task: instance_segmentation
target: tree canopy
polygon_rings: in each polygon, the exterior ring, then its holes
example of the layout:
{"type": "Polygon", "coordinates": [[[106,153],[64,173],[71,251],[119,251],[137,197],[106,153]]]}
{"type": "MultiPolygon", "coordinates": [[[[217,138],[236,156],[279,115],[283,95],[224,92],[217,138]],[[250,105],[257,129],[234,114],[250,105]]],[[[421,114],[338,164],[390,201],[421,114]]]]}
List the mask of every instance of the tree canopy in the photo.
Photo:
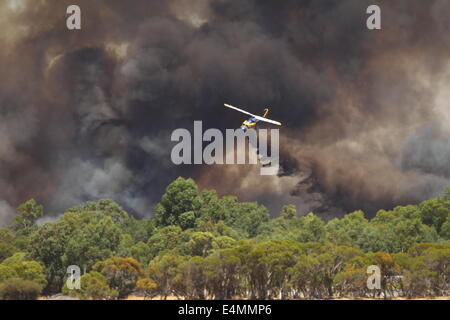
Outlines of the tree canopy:
{"type": "Polygon", "coordinates": [[[0,230],[0,299],[34,299],[41,294],[48,295],[61,292],[87,299],[119,299],[133,293],[147,298],[158,296],[164,298],[172,296],[194,299],[214,298],[227,299],[241,297],[257,299],[354,297],[433,296],[448,295],[450,278],[450,194],[448,189],[440,196],[415,205],[400,206],[387,210],[379,210],[373,218],[366,217],[364,212],[357,211],[326,221],[312,212],[300,217],[295,205],[287,204],[278,215],[272,218],[267,208],[257,202],[240,202],[235,196],[219,196],[215,190],[199,190],[194,180],[180,177],[170,184],[154,209],[154,215],[147,219],[137,219],[131,216],[118,204],[111,200],[90,201],[69,209],[57,219],[40,225],[35,223],[44,213],[44,207],[32,199],[19,206],[13,224],[0,230]],[[378,265],[382,273],[382,289],[370,291],[367,286],[367,266],[378,265]],[[65,283],[68,278],[67,268],[74,265],[79,266],[81,271],[81,289],[69,289],[65,283]]]}

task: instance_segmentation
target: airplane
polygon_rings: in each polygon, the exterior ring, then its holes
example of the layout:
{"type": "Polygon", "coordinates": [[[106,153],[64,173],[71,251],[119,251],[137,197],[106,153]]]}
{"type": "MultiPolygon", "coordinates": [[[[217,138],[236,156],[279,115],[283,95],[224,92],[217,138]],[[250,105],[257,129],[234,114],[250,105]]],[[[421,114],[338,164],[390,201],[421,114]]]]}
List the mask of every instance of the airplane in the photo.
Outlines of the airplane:
{"type": "Polygon", "coordinates": [[[228,104],[223,104],[227,107],[252,116],[252,117],[247,120],[244,121],[241,126],[240,129],[244,131],[245,132],[249,129],[256,127],[256,124],[260,121],[262,121],[270,123],[281,126],[282,125],[280,122],[268,119],[266,117],[269,111],[269,109],[268,108],[264,109],[264,113],[262,117],[260,116],[255,115],[241,109],[228,104]]]}

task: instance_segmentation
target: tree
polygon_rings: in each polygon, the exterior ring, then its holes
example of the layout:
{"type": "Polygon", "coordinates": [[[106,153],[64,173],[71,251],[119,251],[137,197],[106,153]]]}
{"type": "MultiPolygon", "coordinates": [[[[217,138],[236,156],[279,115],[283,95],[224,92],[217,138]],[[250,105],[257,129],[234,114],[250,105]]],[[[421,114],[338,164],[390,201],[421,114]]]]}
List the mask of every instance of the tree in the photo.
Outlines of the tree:
{"type": "Polygon", "coordinates": [[[251,244],[250,248],[246,248],[241,261],[242,268],[248,278],[250,294],[252,298],[263,299],[272,298],[280,295],[285,295],[288,290],[289,278],[288,270],[296,264],[296,256],[302,252],[301,246],[297,241],[292,241],[270,240],[272,241],[259,242],[251,244]]]}
{"type": "Polygon", "coordinates": [[[15,237],[14,236],[9,230],[4,229],[0,229],[0,262],[4,260],[6,258],[11,256],[17,249],[14,244],[15,237]]]}
{"type": "Polygon", "coordinates": [[[67,217],[81,217],[87,222],[92,219],[100,219],[106,216],[110,217],[114,223],[120,226],[126,225],[129,221],[129,217],[128,215],[119,204],[110,199],[102,199],[97,202],[89,201],[80,206],[76,206],[71,208],[67,210],[66,214],[69,214],[67,217]],[[71,213],[76,215],[69,215],[71,213]]]}
{"type": "Polygon", "coordinates": [[[120,205],[111,200],[90,201],[69,209],[56,221],[39,225],[35,223],[43,211],[33,199],[20,206],[13,226],[0,230],[0,294],[6,299],[18,298],[33,299],[39,295],[61,292],[85,299],[110,299],[123,298],[135,291],[147,298],[159,295],[165,299],[169,296],[191,299],[227,299],[240,298],[263,299],[354,297],[377,296],[387,298],[397,295],[412,297],[445,296],[449,294],[450,254],[450,188],[440,197],[425,201],[419,205],[398,206],[391,210],[379,210],[374,218],[368,220],[360,210],[326,222],[313,213],[297,217],[295,205],[284,206],[279,216],[271,220],[268,209],[256,202],[239,202],[235,196],[219,197],[214,190],[199,191],[194,180],[179,178],[168,186],[152,218],[141,220],[129,216],[120,205]],[[69,265],[78,265],[85,273],[81,278],[81,289],[68,290],[65,280],[69,277],[66,272],[69,265]],[[369,265],[377,265],[381,270],[382,290],[368,290],[366,270],[369,265]]]}
{"type": "Polygon", "coordinates": [[[450,211],[450,200],[446,200],[447,198],[443,196],[435,199],[426,200],[419,205],[420,212],[421,218],[423,223],[429,226],[433,226],[437,232],[440,232],[442,226],[445,222],[447,218],[450,211]]]}
{"type": "Polygon", "coordinates": [[[367,274],[365,268],[348,268],[338,273],[333,279],[333,285],[335,289],[339,296],[346,297],[358,296],[359,297],[365,296],[366,289],[367,285],[367,274]]]}
{"type": "Polygon", "coordinates": [[[104,299],[115,299],[118,295],[118,291],[114,290],[109,287],[108,282],[105,276],[100,273],[96,271],[92,271],[83,275],[82,275],[80,279],[81,283],[80,289],[67,290],[67,288],[62,292],[66,292],[72,295],[84,299],[93,299],[97,300],[104,299]]]}
{"type": "Polygon", "coordinates": [[[181,239],[181,235],[182,231],[180,227],[176,226],[168,226],[157,230],[150,238],[147,245],[151,248],[152,258],[160,254],[171,250],[175,248],[180,243],[181,239]]]}
{"type": "Polygon", "coordinates": [[[235,239],[239,239],[240,237],[239,233],[235,229],[228,225],[223,221],[222,220],[216,223],[211,220],[207,221],[198,221],[195,230],[201,232],[209,232],[213,234],[215,236],[226,236],[235,239]]]}
{"type": "Polygon", "coordinates": [[[13,279],[8,279],[0,283],[0,299],[7,300],[36,300],[42,291],[42,286],[35,282],[30,280],[26,280],[19,278],[11,278],[13,279]]]}
{"type": "Polygon", "coordinates": [[[179,287],[182,291],[184,297],[191,299],[205,299],[206,281],[206,270],[205,259],[199,256],[195,256],[184,262],[180,266],[179,270],[179,274],[182,278],[182,281],[178,281],[179,287]]]}
{"type": "Polygon", "coordinates": [[[323,253],[318,254],[316,257],[318,264],[316,273],[317,272],[320,278],[319,289],[315,292],[321,297],[325,296],[332,297],[334,296],[334,290],[333,284],[335,276],[346,268],[346,264],[357,256],[362,256],[363,254],[360,250],[352,247],[328,245],[324,247],[323,253]]]}
{"type": "Polygon", "coordinates": [[[46,286],[47,282],[46,276],[44,273],[44,267],[39,262],[27,259],[26,253],[22,252],[17,252],[13,256],[6,259],[2,262],[2,265],[9,267],[14,270],[17,277],[25,280],[29,280],[33,281],[39,285],[43,288],[46,286]]]}
{"type": "Polygon", "coordinates": [[[117,249],[120,242],[121,229],[113,220],[111,216],[101,217],[99,220],[93,220],[87,224],[82,228],[76,230],[71,236],[70,240],[68,240],[62,260],[65,265],[77,265],[89,270],[97,261],[106,259],[113,256],[117,249]]]}
{"type": "Polygon", "coordinates": [[[31,227],[38,218],[42,217],[43,213],[43,206],[38,204],[33,198],[20,205],[17,209],[17,214],[14,218],[14,222],[13,229],[18,230],[26,228],[31,227]]]}
{"type": "Polygon", "coordinates": [[[143,278],[139,280],[138,280],[136,284],[136,289],[141,293],[144,295],[144,300],[148,297],[150,297],[150,298],[155,296],[157,291],[157,286],[156,282],[151,279],[147,278],[143,278]]]}
{"type": "Polygon", "coordinates": [[[234,249],[222,249],[214,252],[204,260],[205,264],[206,288],[215,299],[230,299],[240,294],[241,292],[241,281],[240,276],[241,262],[234,249]]]}
{"type": "Polygon", "coordinates": [[[186,247],[189,253],[189,255],[196,256],[207,256],[207,255],[212,248],[213,236],[213,234],[208,232],[194,232],[191,236],[189,241],[186,243],[186,247]]]}
{"type": "Polygon", "coordinates": [[[12,278],[18,278],[18,275],[14,268],[10,267],[12,266],[8,266],[1,264],[0,265],[0,282],[12,278]]]}
{"type": "Polygon", "coordinates": [[[177,294],[173,284],[178,281],[179,283],[179,266],[182,265],[186,258],[175,254],[164,254],[166,255],[159,256],[150,262],[147,271],[148,277],[154,280],[157,284],[157,289],[158,293],[162,296],[164,300],[171,294],[177,294]]]}
{"type": "Polygon", "coordinates": [[[238,201],[234,202],[235,199],[224,198],[224,199],[219,198],[215,190],[205,190],[201,192],[201,201],[202,205],[200,209],[200,221],[211,221],[215,223],[222,221],[231,224],[232,222],[232,212],[233,206],[229,206],[232,202],[235,206],[238,201]]]}
{"type": "Polygon", "coordinates": [[[66,274],[66,270],[69,265],[77,265],[84,269],[89,270],[94,263],[112,256],[117,250],[120,240],[120,236],[123,232],[121,228],[128,226],[130,220],[127,213],[117,204],[110,200],[101,200],[97,202],[87,202],[83,205],[71,208],[56,222],[47,223],[37,228],[29,237],[29,243],[27,250],[32,258],[42,262],[45,266],[45,271],[48,277],[48,287],[44,290],[47,294],[59,291],[63,285],[63,280],[66,274]]]}
{"type": "Polygon", "coordinates": [[[431,248],[425,251],[423,258],[426,265],[427,270],[432,273],[431,286],[434,295],[439,296],[445,296],[449,294],[450,290],[450,248],[439,249],[431,248]]]}
{"type": "Polygon", "coordinates": [[[232,226],[239,231],[244,238],[255,237],[259,232],[259,227],[264,223],[269,221],[270,216],[267,208],[254,202],[245,202],[239,204],[237,209],[235,218],[232,226]]]}
{"type": "Polygon", "coordinates": [[[325,224],[322,219],[310,212],[307,216],[301,217],[302,227],[300,234],[298,236],[298,240],[302,242],[319,242],[324,241],[325,237],[325,224]]]}
{"type": "Polygon", "coordinates": [[[155,220],[159,226],[177,225],[184,229],[194,227],[196,217],[201,206],[201,198],[198,194],[198,188],[193,179],[186,179],[179,177],[167,187],[165,194],[162,197],[160,203],[156,206],[155,213],[155,220]]]}
{"type": "Polygon", "coordinates": [[[136,281],[143,275],[143,271],[138,261],[132,258],[113,257],[103,261],[99,261],[93,266],[93,270],[99,272],[106,277],[108,283],[111,288],[117,291],[119,298],[123,298],[132,292],[136,285],[136,281]]]}
{"type": "Polygon", "coordinates": [[[120,241],[116,251],[117,251],[117,255],[121,257],[126,257],[131,256],[131,249],[134,244],[134,242],[132,236],[129,234],[121,234],[120,237],[120,241]]]}
{"type": "Polygon", "coordinates": [[[236,240],[230,237],[226,236],[218,236],[220,237],[215,237],[212,241],[212,249],[220,249],[231,248],[235,246],[237,242],[236,240]]]}
{"type": "Polygon", "coordinates": [[[123,233],[132,235],[134,243],[141,242],[147,242],[149,238],[153,233],[155,229],[154,223],[154,219],[136,219],[130,216],[121,226],[123,233]]]}
{"type": "Polygon", "coordinates": [[[136,259],[140,262],[141,266],[147,266],[150,261],[152,257],[152,251],[150,247],[145,243],[141,241],[131,247],[130,250],[131,253],[130,256],[136,259]]]}
{"type": "Polygon", "coordinates": [[[428,250],[433,249],[444,249],[448,248],[448,245],[444,244],[436,243],[416,243],[410,247],[408,251],[409,255],[413,256],[414,257],[419,256],[423,256],[428,250]]]}
{"type": "Polygon", "coordinates": [[[280,215],[282,218],[287,219],[291,219],[296,216],[297,210],[296,206],[291,204],[292,205],[287,205],[283,206],[282,211],[280,215]]]}
{"type": "Polygon", "coordinates": [[[366,226],[357,241],[357,244],[359,248],[366,252],[396,252],[395,245],[396,241],[395,239],[395,235],[391,226],[383,224],[374,224],[370,223],[370,224],[366,226]]]}
{"type": "Polygon", "coordinates": [[[450,213],[449,213],[446,220],[443,224],[441,228],[441,232],[440,233],[441,237],[445,239],[450,240],[450,213]]]}
{"type": "Polygon", "coordinates": [[[368,228],[369,222],[365,217],[364,211],[355,211],[355,212],[347,214],[343,217],[341,219],[335,218],[329,221],[326,226],[327,235],[327,239],[337,245],[357,246],[360,247],[364,244],[365,240],[361,238],[364,233],[366,228],[368,228]]]}
{"type": "Polygon", "coordinates": [[[381,271],[381,287],[380,291],[385,299],[389,297],[393,297],[399,290],[398,282],[396,280],[397,277],[401,275],[401,268],[396,262],[391,254],[382,252],[367,254],[371,265],[375,265],[379,267],[381,271]]]}
{"type": "Polygon", "coordinates": [[[306,255],[307,254],[302,254],[296,257],[296,264],[290,269],[291,279],[291,283],[294,290],[295,290],[294,297],[298,297],[299,294],[306,298],[312,298],[320,296],[320,290],[319,286],[321,282],[321,276],[318,272],[319,266],[319,262],[315,257],[306,255]]]}
{"type": "Polygon", "coordinates": [[[431,286],[432,272],[428,270],[423,258],[424,257],[411,256],[405,253],[398,253],[393,256],[395,263],[399,265],[401,270],[400,272],[402,275],[399,292],[403,295],[409,297],[417,297],[426,296],[430,292],[431,286]]]}
{"type": "Polygon", "coordinates": [[[48,281],[48,285],[43,292],[48,293],[59,292],[63,284],[63,279],[66,273],[66,269],[68,265],[65,265],[62,260],[62,257],[65,253],[67,243],[71,237],[72,229],[66,222],[54,222],[50,223],[46,223],[29,236],[30,238],[28,250],[31,258],[41,262],[45,267],[45,271],[48,281]]]}
{"type": "Polygon", "coordinates": [[[277,240],[298,240],[299,236],[302,232],[304,223],[301,217],[293,217],[289,219],[286,219],[282,217],[277,217],[279,218],[272,219],[265,223],[264,223],[259,227],[258,232],[257,239],[262,241],[277,240]]]}
{"type": "Polygon", "coordinates": [[[374,218],[370,222],[369,226],[366,227],[358,242],[359,246],[366,251],[376,252],[380,251],[392,253],[399,252],[406,252],[409,247],[418,242],[432,242],[437,240],[437,233],[434,228],[423,224],[419,218],[414,206],[398,207],[391,211],[380,210],[374,218]]]}

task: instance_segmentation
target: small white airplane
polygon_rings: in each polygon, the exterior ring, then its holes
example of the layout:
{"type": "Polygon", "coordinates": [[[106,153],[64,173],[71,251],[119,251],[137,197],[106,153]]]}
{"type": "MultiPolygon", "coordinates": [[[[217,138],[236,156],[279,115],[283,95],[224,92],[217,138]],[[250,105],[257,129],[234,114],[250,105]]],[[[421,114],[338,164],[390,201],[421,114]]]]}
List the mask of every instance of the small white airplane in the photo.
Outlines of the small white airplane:
{"type": "Polygon", "coordinates": [[[245,132],[249,129],[254,128],[259,121],[262,121],[281,126],[282,125],[280,122],[268,119],[266,117],[269,111],[269,109],[264,109],[264,113],[262,117],[260,116],[255,115],[241,109],[228,104],[223,104],[227,107],[252,116],[252,117],[247,120],[244,121],[240,128],[241,129],[245,132]]]}

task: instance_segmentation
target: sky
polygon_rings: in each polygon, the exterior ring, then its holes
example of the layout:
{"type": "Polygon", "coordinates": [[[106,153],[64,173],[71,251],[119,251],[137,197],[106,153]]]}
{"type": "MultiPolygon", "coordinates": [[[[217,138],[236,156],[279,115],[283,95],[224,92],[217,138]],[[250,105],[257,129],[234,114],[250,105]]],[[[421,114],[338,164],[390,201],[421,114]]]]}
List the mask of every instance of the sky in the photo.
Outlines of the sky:
{"type": "Polygon", "coordinates": [[[44,204],[46,218],[56,217],[69,208],[85,201],[112,198],[137,217],[150,217],[167,184],[179,176],[195,178],[200,188],[215,188],[220,195],[236,195],[241,201],[257,201],[267,206],[275,217],[284,204],[296,204],[300,215],[312,211],[327,219],[360,209],[370,216],[380,209],[390,209],[398,205],[413,204],[438,195],[450,184],[450,19],[450,2],[446,0],[415,1],[317,0],[258,1],[204,0],[193,1],[115,0],[6,0],[0,2],[0,206],[0,226],[10,222],[18,205],[32,197],[44,204]],[[223,103],[230,103],[260,115],[265,107],[270,107],[269,117],[283,123],[280,133],[280,173],[276,176],[260,176],[260,167],[252,165],[174,165],[169,158],[173,144],[169,137],[176,128],[193,129],[193,121],[202,120],[204,128],[237,128],[246,117],[223,107],[223,103]],[[72,3],[81,7],[82,30],[68,31],[66,9],[72,3]],[[371,3],[381,6],[382,30],[368,30],[366,9],[371,3]]]}

